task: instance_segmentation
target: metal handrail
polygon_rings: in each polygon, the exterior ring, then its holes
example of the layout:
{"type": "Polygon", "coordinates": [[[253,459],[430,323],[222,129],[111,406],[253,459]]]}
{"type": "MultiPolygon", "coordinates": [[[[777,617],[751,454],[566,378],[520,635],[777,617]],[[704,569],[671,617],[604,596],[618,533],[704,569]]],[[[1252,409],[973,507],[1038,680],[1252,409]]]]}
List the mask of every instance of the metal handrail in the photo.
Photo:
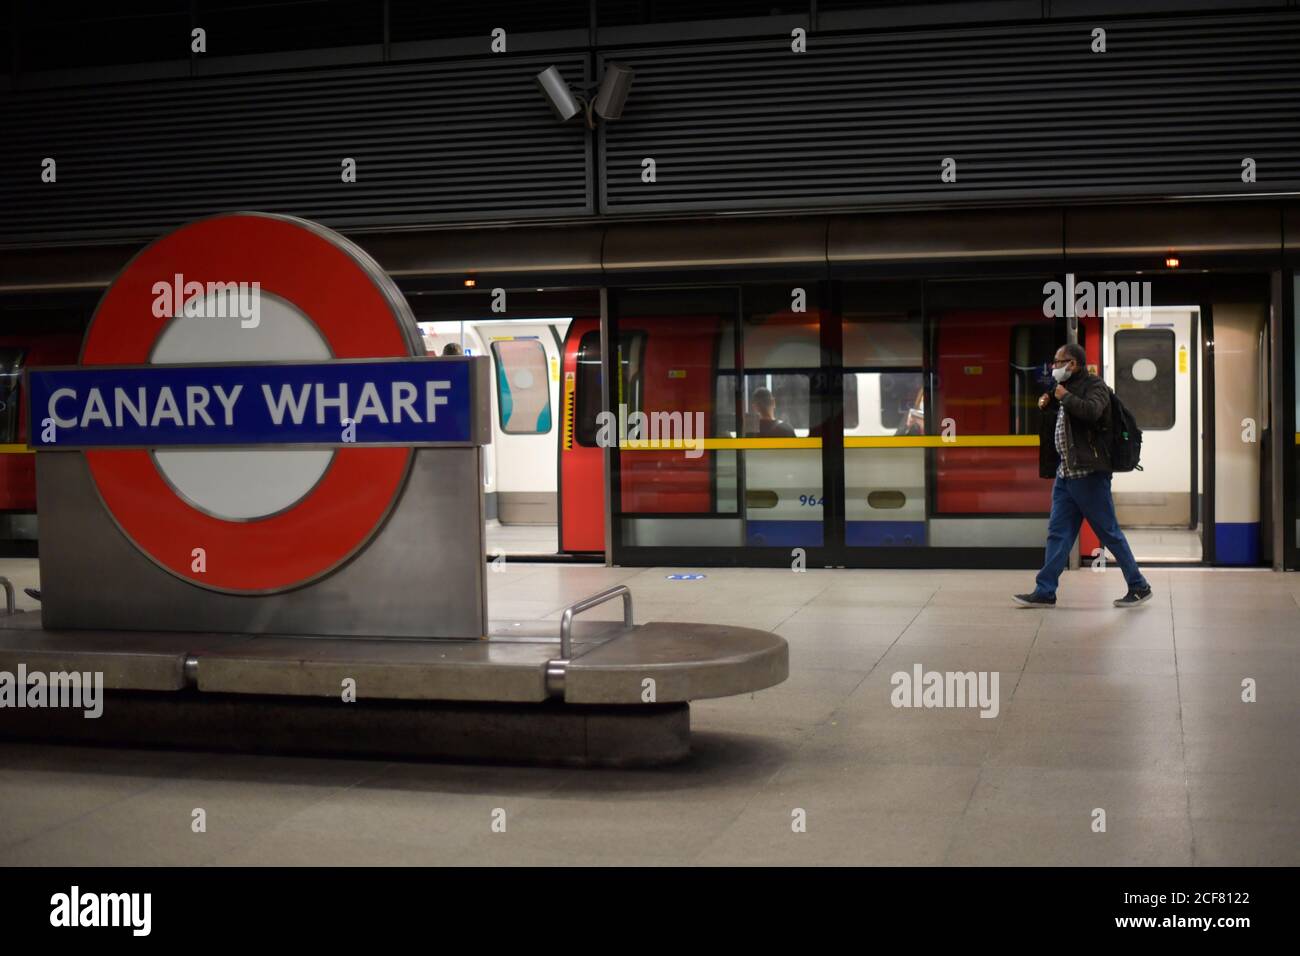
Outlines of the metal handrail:
{"type": "Polygon", "coordinates": [[[14,588],[11,582],[6,577],[0,577],[0,586],[5,590],[6,616],[13,616],[16,612],[16,597],[14,588]]]}
{"type": "Polygon", "coordinates": [[[582,600],[566,608],[563,613],[560,627],[561,649],[561,658],[566,661],[570,659],[572,639],[571,635],[573,619],[576,615],[621,596],[623,600],[624,618],[624,625],[629,628],[633,626],[633,612],[631,589],[624,585],[618,585],[582,600]]]}

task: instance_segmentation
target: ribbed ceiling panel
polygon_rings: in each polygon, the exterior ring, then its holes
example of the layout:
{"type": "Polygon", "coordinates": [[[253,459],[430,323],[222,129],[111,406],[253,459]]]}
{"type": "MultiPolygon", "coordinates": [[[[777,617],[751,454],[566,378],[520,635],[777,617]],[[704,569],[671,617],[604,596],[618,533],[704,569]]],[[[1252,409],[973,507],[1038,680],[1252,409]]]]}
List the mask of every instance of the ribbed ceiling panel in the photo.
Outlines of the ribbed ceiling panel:
{"type": "Polygon", "coordinates": [[[610,212],[812,207],[846,203],[910,200],[943,201],[1196,193],[1265,193],[1300,187],[1300,10],[1272,14],[1039,24],[1026,26],[809,37],[807,53],[791,53],[786,36],[760,43],[620,50],[616,58],[638,71],[623,118],[602,131],[605,209],[610,212]],[[957,182],[940,182],[941,162],[947,156],[957,160],[957,182]],[[1091,53],[1092,28],[1107,28],[1107,53],[1091,53]],[[1256,159],[1258,183],[1241,183],[1242,158],[1256,159]],[[657,183],[642,183],[642,159],[656,159],[657,183]]]}
{"type": "Polygon", "coordinates": [[[4,131],[0,145],[0,242],[13,242],[155,235],[177,224],[206,214],[244,209],[290,213],[337,226],[580,215],[592,212],[588,147],[579,129],[557,125],[533,81],[537,72],[554,62],[573,86],[586,82],[585,58],[579,53],[526,57],[164,81],[97,88],[19,91],[0,97],[4,131]],[[40,182],[41,160],[56,158],[58,183],[40,182]],[[341,182],[342,158],[357,160],[357,183],[341,182]]]}

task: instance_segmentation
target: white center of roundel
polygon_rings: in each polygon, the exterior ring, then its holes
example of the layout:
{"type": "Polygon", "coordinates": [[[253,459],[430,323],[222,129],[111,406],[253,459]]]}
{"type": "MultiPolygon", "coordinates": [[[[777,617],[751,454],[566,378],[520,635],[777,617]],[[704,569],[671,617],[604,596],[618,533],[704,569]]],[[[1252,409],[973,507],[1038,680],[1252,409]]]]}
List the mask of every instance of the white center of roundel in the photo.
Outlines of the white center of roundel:
{"type": "MultiPolygon", "coordinates": [[[[286,510],[308,494],[328,468],[334,454],[331,450],[227,449],[158,450],[153,453],[157,466],[172,487],[192,504],[215,517],[232,520],[251,520],[286,510]]],[[[154,364],[264,362],[282,360],[329,360],[333,354],[313,323],[291,303],[270,293],[253,292],[259,302],[257,326],[245,327],[239,317],[220,317],[210,294],[198,316],[177,314],[160,337],[149,360],[154,364]]],[[[257,395],[245,395],[242,400],[257,399],[257,395]]]]}
{"type": "Polygon", "coordinates": [[[1154,380],[1157,374],[1157,366],[1153,361],[1147,358],[1141,358],[1136,361],[1131,370],[1133,377],[1136,381],[1143,382],[1154,380]]]}

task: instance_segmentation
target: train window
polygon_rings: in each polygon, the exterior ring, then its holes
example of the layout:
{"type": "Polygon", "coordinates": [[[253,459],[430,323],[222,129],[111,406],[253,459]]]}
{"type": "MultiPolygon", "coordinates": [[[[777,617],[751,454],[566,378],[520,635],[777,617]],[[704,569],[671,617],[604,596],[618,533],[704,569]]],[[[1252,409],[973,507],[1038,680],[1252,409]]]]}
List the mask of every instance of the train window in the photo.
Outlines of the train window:
{"type": "Polygon", "coordinates": [[[602,378],[600,335],[599,331],[588,331],[580,339],[577,355],[577,371],[575,387],[576,397],[576,419],[575,436],[579,445],[590,447],[596,447],[597,418],[602,406],[601,388],[602,378]]]}
{"type": "Polygon", "coordinates": [[[627,407],[629,414],[634,411],[644,411],[645,384],[644,379],[644,359],[646,334],[638,332],[620,333],[618,338],[617,357],[619,373],[615,397],[616,404],[627,407]]]}
{"type": "Polygon", "coordinates": [[[884,436],[909,434],[924,435],[924,377],[921,371],[890,373],[856,371],[845,373],[843,378],[844,430],[845,435],[884,436]]]}
{"type": "Polygon", "coordinates": [[[723,373],[716,376],[714,410],[714,434],[724,436],[737,437],[735,417],[736,377],[733,373],[723,373]]]}
{"type": "MultiPolygon", "coordinates": [[[[597,447],[598,422],[597,418],[602,408],[602,361],[599,331],[585,332],[580,340],[577,354],[575,439],[580,446],[597,447]]],[[[620,376],[615,402],[626,405],[628,413],[642,410],[643,381],[642,366],[646,335],[641,332],[627,332],[619,335],[619,360],[620,376]]]]}
{"type": "Polygon", "coordinates": [[[1176,416],[1175,383],[1176,350],[1174,332],[1170,329],[1126,329],[1117,331],[1114,338],[1115,392],[1132,413],[1141,429],[1155,431],[1172,429],[1176,416]]]}
{"type": "MultiPolygon", "coordinates": [[[[744,416],[743,437],[807,437],[819,434],[826,416],[812,389],[813,373],[769,372],[749,372],[745,377],[743,401],[744,416]]],[[[853,390],[854,406],[856,409],[856,383],[845,387],[853,390]]]]}
{"type": "Polygon", "coordinates": [[[537,339],[519,338],[491,342],[491,348],[496,362],[499,421],[503,431],[508,434],[541,434],[550,432],[552,423],[549,374],[544,346],[537,339]]]}
{"type": "Polygon", "coordinates": [[[745,375],[744,406],[744,437],[782,438],[807,437],[809,428],[810,376],[806,374],[759,373],[745,375]]]}
{"type": "MultiPolygon", "coordinates": [[[[820,424],[822,417],[815,414],[811,392],[811,374],[751,373],[746,377],[746,391],[744,401],[745,428],[742,437],[791,437],[777,426],[763,424],[765,413],[755,402],[755,394],[759,395],[759,405],[766,403],[760,390],[771,392],[773,421],[785,422],[800,433],[793,437],[807,437],[813,424],[820,424]]],[[[718,375],[715,405],[715,433],[736,436],[734,410],[736,379],[733,373],[718,375]]],[[[843,378],[845,428],[852,430],[858,425],[858,383],[855,376],[846,374],[843,378]]]]}
{"type": "Polygon", "coordinates": [[[0,349],[0,444],[10,444],[19,442],[19,404],[22,363],[24,351],[17,349],[0,349]]]}
{"type": "MultiPolygon", "coordinates": [[[[1041,306],[1023,309],[958,309],[933,315],[932,326],[935,335],[932,392],[935,421],[952,418],[957,435],[1038,434],[1037,398],[1047,389],[1047,360],[1056,352],[1055,322],[1042,314],[1041,306]]],[[[965,286],[944,290],[945,297],[957,298],[968,291],[965,286]]],[[[993,296],[995,290],[972,289],[968,292],[977,299],[980,293],[993,296]]]]}
{"type": "MultiPolygon", "coordinates": [[[[924,411],[924,377],[921,372],[909,373],[873,374],[879,381],[880,416],[879,421],[881,428],[895,430],[897,434],[925,434],[924,411]]],[[[850,427],[846,419],[846,430],[850,427]]]]}
{"type": "MultiPolygon", "coordinates": [[[[1011,396],[1009,433],[1019,435],[1038,434],[1040,418],[1037,402],[1040,395],[1054,388],[1049,361],[1056,351],[1055,330],[1052,325],[1040,323],[1014,325],[1011,330],[1010,355],[1010,384],[1011,396]]],[[[1079,344],[1084,345],[1085,330],[1081,324],[1079,330],[1079,344]]]]}

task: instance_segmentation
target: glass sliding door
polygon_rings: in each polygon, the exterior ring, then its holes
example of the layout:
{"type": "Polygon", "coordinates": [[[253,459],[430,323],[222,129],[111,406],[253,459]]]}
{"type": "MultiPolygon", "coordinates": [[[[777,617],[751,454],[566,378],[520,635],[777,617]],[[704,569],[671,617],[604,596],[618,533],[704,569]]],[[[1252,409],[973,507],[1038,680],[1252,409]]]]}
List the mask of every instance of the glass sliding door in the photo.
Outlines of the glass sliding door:
{"type": "Polygon", "coordinates": [[[1041,561],[1051,483],[1038,477],[1039,396],[1048,389],[1050,359],[1065,335],[1065,320],[1044,315],[1046,276],[992,281],[884,280],[825,284],[774,283],[703,287],[609,290],[609,335],[617,350],[608,401],[615,415],[611,494],[616,563],[787,566],[801,556],[808,566],[959,566],[976,558],[997,566],[1032,567],[1041,561]]]}
{"type": "Polygon", "coordinates": [[[1040,396],[1053,386],[1049,369],[1055,351],[1065,340],[1064,320],[1044,315],[1044,278],[1021,280],[937,282],[926,285],[926,308],[930,356],[934,373],[934,416],[940,441],[933,447],[930,542],[935,547],[1027,549],[1041,560],[1052,482],[1039,477],[1040,396]]]}
{"type": "Polygon", "coordinates": [[[740,549],[745,541],[737,451],[718,438],[735,434],[739,391],[734,370],[734,338],[739,306],[738,290],[733,287],[610,290],[610,340],[615,343],[617,372],[611,384],[613,491],[615,561],[626,560],[627,553],[654,549],[667,562],[694,549],[740,549]]]}
{"type": "Polygon", "coordinates": [[[1051,355],[1064,338],[1064,321],[1044,315],[1044,285],[1051,277],[1026,279],[844,282],[841,292],[843,331],[844,550],[846,564],[941,566],[979,552],[1002,566],[1031,566],[1041,559],[1051,483],[1038,477],[1039,396],[1047,389],[1051,355]]]}
{"type": "Polygon", "coordinates": [[[788,285],[748,285],[741,289],[741,357],[743,374],[740,402],[741,425],[738,453],[744,498],[745,544],[750,547],[819,548],[825,543],[826,496],[823,481],[821,438],[830,409],[827,402],[821,344],[821,315],[816,288],[803,288],[801,296],[788,285]]]}
{"type": "Polygon", "coordinates": [[[926,452],[923,443],[913,440],[927,435],[926,410],[931,384],[925,361],[921,283],[917,281],[846,283],[841,296],[843,326],[844,542],[847,549],[922,547],[926,545],[926,452]]]}
{"type": "Polygon", "coordinates": [[[825,493],[822,477],[822,430],[834,403],[827,395],[830,378],[821,347],[821,308],[817,286],[789,284],[610,290],[610,339],[618,344],[617,369],[609,401],[618,421],[612,492],[616,563],[673,563],[790,564],[793,549],[820,549],[825,541],[825,493]]]}

